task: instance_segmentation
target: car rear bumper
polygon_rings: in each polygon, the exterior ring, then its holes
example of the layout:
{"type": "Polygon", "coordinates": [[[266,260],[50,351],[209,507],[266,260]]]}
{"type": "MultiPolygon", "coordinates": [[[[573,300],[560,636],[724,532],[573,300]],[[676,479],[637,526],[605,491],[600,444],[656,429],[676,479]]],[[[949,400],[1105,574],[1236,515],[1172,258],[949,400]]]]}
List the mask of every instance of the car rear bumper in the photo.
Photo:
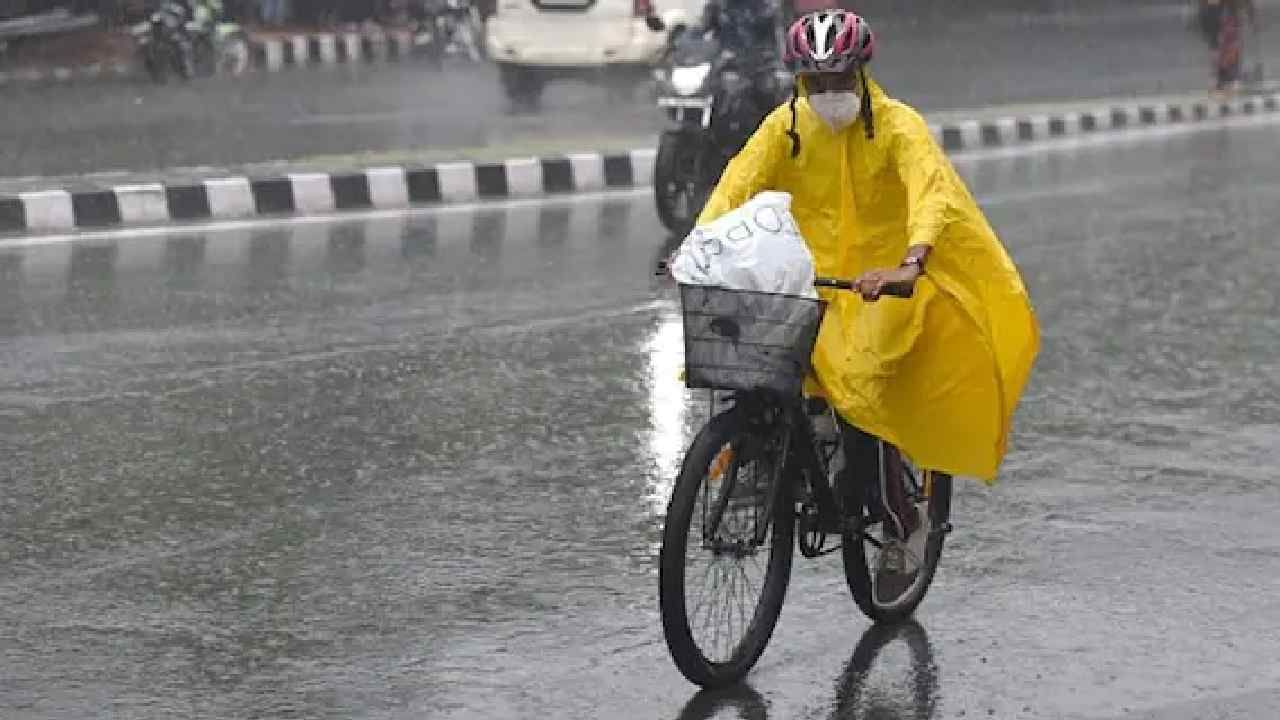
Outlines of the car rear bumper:
{"type": "Polygon", "coordinates": [[[486,51],[494,61],[548,69],[583,70],[618,65],[650,65],[660,56],[663,43],[663,35],[646,30],[632,32],[626,41],[612,44],[554,42],[542,39],[529,40],[513,22],[504,22],[498,17],[491,19],[485,37],[486,51]]]}
{"type": "Polygon", "coordinates": [[[642,80],[651,79],[651,66],[647,63],[615,63],[607,65],[586,66],[582,65],[552,65],[499,61],[498,66],[518,67],[522,71],[535,73],[544,80],[556,80],[560,79],[593,81],[611,79],[642,80]]]}

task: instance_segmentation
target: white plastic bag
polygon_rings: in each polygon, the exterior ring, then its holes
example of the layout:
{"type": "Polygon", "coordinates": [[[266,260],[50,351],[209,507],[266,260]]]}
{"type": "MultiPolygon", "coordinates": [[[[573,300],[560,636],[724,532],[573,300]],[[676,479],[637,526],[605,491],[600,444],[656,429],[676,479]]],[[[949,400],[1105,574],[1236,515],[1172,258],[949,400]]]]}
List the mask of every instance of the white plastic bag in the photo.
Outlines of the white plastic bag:
{"type": "Polygon", "coordinates": [[[757,195],[741,207],[708,224],[696,227],[680,246],[671,265],[672,276],[681,283],[794,295],[817,298],[813,285],[815,275],[813,257],[800,234],[790,210],[791,194],[767,190],[757,195]]]}

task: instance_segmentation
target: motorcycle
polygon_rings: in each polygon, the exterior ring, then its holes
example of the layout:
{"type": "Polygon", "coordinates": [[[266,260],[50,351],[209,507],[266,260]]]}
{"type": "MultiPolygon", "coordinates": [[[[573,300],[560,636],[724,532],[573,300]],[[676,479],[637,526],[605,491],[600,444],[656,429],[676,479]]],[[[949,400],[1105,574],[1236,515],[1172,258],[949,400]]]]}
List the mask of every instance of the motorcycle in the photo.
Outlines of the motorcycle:
{"type": "Polygon", "coordinates": [[[193,36],[194,64],[198,75],[207,77],[217,74],[239,76],[248,71],[251,61],[251,53],[248,35],[239,23],[218,20],[206,6],[198,5],[189,30],[193,36]]]}
{"type": "Polygon", "coordinates": [[[670,125],[660,136],[654,171],[655,206],[662,224],[675,234],[688,233],[729,160],[738,153],[769,112],[784,100],[790,76],[767,51],[742,58],[724,49],[714,33],[697,28],[689,29],[674,27],[655,77],[658,89],[657,105],[669,116],[670,125]]]}
{"type": "Polygon", "coordinates": [[[482,35],[483,20],[475,3],[470,0],[423,0],[418,7],[418,20],[414,40],[415,46],[424,50],[427,55],[439,65],[448,57],[459,56],[474,62],[480,62],[484,57],[479,39],[482,35]]]}
{"type": "Polygon", "coordinates": [[[238,23],[218,21],[208,6],[198,3],[192,8],[179,0],[165,0],[143,22],[133,26],[132,32],[143,68],[154,82],[164,84],[171,73],[186,81],[200,75],[206,77],[218,74],[240,75],[247,71],[250,63],[250,49],[247,35],[238,23]]]}
{"type": "Polygon", "coordinates": [[[189,12],[183,3],[170,0],[161,4],[145,21],[134,26],[132,31],[142,65],[152,80],[158,83],[165,83],[170,73],[176,73],[180,78],[189,79],[195,72],[189,38],[186,33],[189,12]]]}

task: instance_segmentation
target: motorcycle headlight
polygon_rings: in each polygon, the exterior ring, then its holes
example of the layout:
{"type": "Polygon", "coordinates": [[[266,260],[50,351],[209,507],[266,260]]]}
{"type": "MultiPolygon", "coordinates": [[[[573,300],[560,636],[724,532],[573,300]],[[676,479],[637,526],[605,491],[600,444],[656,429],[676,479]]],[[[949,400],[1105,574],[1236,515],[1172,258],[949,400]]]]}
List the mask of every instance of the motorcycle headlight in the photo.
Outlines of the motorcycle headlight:
{"type": "Polygon", "coordinates": [[[673,91],[678,95],[684,96],[696,94],[701,90],[711,70],[710,62],[694,66],[675,67],[671,72],[670,81],[673,91]]]}

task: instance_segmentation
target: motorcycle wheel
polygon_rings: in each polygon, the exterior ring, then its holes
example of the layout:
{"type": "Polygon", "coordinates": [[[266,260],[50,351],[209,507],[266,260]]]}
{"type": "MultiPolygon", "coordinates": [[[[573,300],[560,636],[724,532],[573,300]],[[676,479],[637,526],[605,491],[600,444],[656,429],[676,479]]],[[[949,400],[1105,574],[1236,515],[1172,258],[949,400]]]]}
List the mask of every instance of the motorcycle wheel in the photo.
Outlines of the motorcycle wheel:
{"type": "Polygon", "coordinates": [[[166,43],[168,59],[171,63],[175,73],[180,79],[189,81],[195,77],[197,69],[195,63],[195,50],[193,41],[191,49],[187,50],[180,46],[173,43],[166,43]]]}
{"type": "Polygon", "coordinates": [[[194,75],[200,77],[212,77],[217,71],[218,65],[215,47],[210,39],[204,35],[192,39],[192,63],[194,70],[194,75]]]}
{"type": "Polygon", "coordinates": [[[545,78],[530,68],[509,63],[501,63],[499,67],[501,83],[514,112],[537,112],[540,108],[541,97],[545,86],[545,78]]]}
{"type": "Polygon", "coordinates": [[[473,7],[469,17],[468,26],[471,46],[477,62],[489,61],[489,57],[484,39],[487,33],[487,20],[473,7]]]}
{"type": "Polygon", "coordinates": [[[470,25],[461,25],[458,29],[457,38],[469,60],[473,63],[480,63],[483,58],[479,50],[479,46],[476,40],[476,37],[470,25]]]}
{"type": "Polygon", "coordinates": [[[164,73],[158,61],[157,55],[152,46],[148,45],[139,48],[138,53],[138,60],[148,78],[153,82],[162,85],[165,81],[164,73]]]}
{"type": "Polygon", "coordinates": [[[249,69],[251,58],[251,53],[248,40],[244,35],[236,34],[228,37],[223,41],[223,45],[220,55],[219,70],[221,74],[237,77],[246,73],[249,69]]]}
{"type": "Polygon", "coordinates": [[[698,137],[688,132],[669,131],[662,133],[655,161],[653,182],[656,208],[660,221],[670,232],[683,235],[692,229],[709,193],[709,188],[698,176],[697,169],[698,137]]]}
{"type": "Polygon", "coordinates": [[[420,23],[413,36],[413,53],[427,61],[432,69],[440,70],[443,66],[442,44],[433,24],[429,23],[420,23]]]}
{"type": "Polygon", "coordinates": [[[163,44],[151,43],[143,53],[143,63],[149,77],[154,83],[163,85],[167,83],[170,69],[176,66],[172,51],[163,44]]]}

